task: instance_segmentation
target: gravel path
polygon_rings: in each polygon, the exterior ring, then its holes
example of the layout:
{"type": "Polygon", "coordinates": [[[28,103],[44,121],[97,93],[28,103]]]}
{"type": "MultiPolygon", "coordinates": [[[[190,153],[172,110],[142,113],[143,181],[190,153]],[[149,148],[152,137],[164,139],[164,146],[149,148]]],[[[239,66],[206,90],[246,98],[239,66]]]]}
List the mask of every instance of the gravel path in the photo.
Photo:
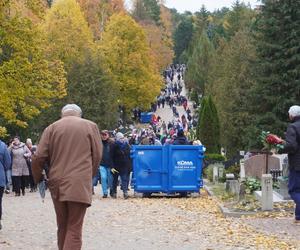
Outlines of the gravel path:
{"type": "MultiPolygon", "coordinates": [[[[172,110],[169,105],[165,105],[165,107],[163,108],[158,108],[156,112],[156,114],[162,118],[162,120],[166,122],[167,125],[168,123],[168,122],[173,120],[174,117],[173,116],[172,110]]],[[[176,106],[179,113],[179,115],[180,119],[183,114],[186,116],[187,116],[185,111],[183,107],[184,106],[176,106]]],[[[183,88],[181,94],[182,96],[186,96],[187,95],[187,91],[183,82],[183,88]]],[[[193,105],[191,101],[188,101],[188,105],[190,108],[193,113],[193,105]]],[[[178,75],[175,75],[175,80],[177,76],[178,75]]]]}
{"type": "MultiPolygon", "coordinates": [[[[159,249],[164,250],[220,249],[300,249],[300,241],[295,241],[284,235],[281,240],[275,237],[267,236],[267,233],[256,232],[252,227],[247,226],[243,219],[228,219],[223,217],[213,199],[204,194],[196,198],[157,198],[145,199],[132,197],[128,200],[124,200],[120,197],[116,199],[102,199],[99,194],[93,196],[93,204],[88,210],[84,223],[83,250],[115,249],[132,250],[138,249],[149,250],[159,249]]],[[[0,233],[0,250],[13,250],[56,249],[56,227],[54,209],[48,192],[44,204],[37,193],[29,193],[24,197],[15,197],[11,195],[4,195],[4,202],[3,229],[0,233]]],[[[96,192],[100,192],[99,187],[96,192]]]]}
{"type": "MultiPolygon", "coordinates": [[[[134,198],[131,191],[131,199],[125,200],[120,197],[116,200],[111,198],[105,199],[100,198],[100,188],[96,187],[93,199],[93,205],[88,209],[84,224],[83,235],[83,250],[90,250],[142,250],[193,250],[204,249],[208,250],[217,249],[227,250],[236,249],[300,249],[299,229],[291,223],[292,218],[272,219],[268,220],[255,218],[251,219],[224,218],[219,209],[215,200],[204,192],[196,198],[169,198],[159,197],[148,199],[134,198]]],[[[56,249],[56,225],[54,209],[49,193],[47,193],[44,204],[41,200],[38,193],[28,193],[23,197],[14,197],[13,194],[4,195],[3,202],[4,211],[3,216],[3,228],[0,232],[0,250],[49,250],[56,249]]],[[[173,118],[171,109],[167,107],[163,109],[158,109],[157,113],[167,122],[173,118]]],[[[184,111],[182,107],[178,107],[181,116],[184,111]]]]}

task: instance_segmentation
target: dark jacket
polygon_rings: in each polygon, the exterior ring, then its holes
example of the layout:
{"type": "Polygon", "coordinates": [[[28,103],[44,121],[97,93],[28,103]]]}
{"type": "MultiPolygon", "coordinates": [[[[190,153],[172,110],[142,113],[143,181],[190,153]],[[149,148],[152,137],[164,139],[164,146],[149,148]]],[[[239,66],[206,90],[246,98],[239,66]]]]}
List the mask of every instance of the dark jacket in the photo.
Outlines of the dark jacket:
{"type": "Polygon", "coordinates": [[[111,147],[111,156],[113,163],[113,168],[114,168],[121,173],[126,173],[131,171],[131,166],[130,151],[130,147],[127,143],[122,147],[119,142],[115,142],[111,147]]]}
{"type": "Polygon", "coordinates": [[[300,117],[296,117],[292,123],[288,126],[286,134],[286,143],[283,150],[280,150],[280,153],[288,153],[289,167],[297,171],[300,171],[300,117]]]}
{"type": "Polygon", "coordinates": [[[190,144],[186,137],[184,136],[180,136],[176,137],[173,143],[173,145],[188,145],[190,144]]]}
{"type": "Polygon", "coordinates": [[[111,151],[111,147],[113,144],[113,142],[109,139],[107,140],[102,140],[103,145],[103,149],[102,160],[100,164],[102,166],[111,168],[113,165],[113,164],[110,151],[111,151]]]}
{"type": "Polygon", "coordinates": [[[5,143],[0,140],[0,187],[5,187],[6,185],[6,170],[8,170],[10,168],[11,164],[11,158],[9,152],[5,143]]]}

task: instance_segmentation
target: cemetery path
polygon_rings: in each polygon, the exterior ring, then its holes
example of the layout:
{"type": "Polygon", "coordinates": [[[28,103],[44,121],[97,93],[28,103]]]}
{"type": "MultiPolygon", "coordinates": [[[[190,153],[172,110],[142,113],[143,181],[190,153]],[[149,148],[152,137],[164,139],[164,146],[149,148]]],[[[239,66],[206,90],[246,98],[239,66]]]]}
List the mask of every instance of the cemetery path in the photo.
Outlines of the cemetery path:
{"type": "MultiPolygon", "coordinates": [[[[125,200],[120,197],[116,199],[100,199],[100,188],[96,187],[93,199],[93,204],[87,211],[83,231],[83,250],[142,250],[177,250],[220,249],[224,250],[239,249],[300,249],[300,239],[296,233],[300,230],[292,222],[291,217],[278,220],[274,219],[269,220],[254,218],[241,219],[237,218],[224,218],[218,207],[216,200],[208,195],[203,190],[200,197],[184,198],[170,198],[158,197],[149,199],[133,198],[125,200]],[[284,233],[280,233],[283,222],[285,226],[284,233]]],[[[16,197],[12,194],[4,195],[3,204],[3,228],[0,232],[0,250],[6,250],[56,250],[56,225],[55,214],[49,192],[43,204],[38,193],[28,193],[23,197],[16,197]]],[[[158,109],[157,113],[167,122],[173,118],[170,107],[158,109]]],[[[182,107],[178,107],[181,116],[184,111],[182,107]]]]}
{"type": "MultiPolygon", "coordinates": [[[[279,238],[271,236],[268,231],[259,232],[250,226],[246,220],[234,218],[224,218],[220,212],[215,200],[203,191],[200,197],[184,198],[153,198],[149,199],[135,198],[124,200],[120,197],[116,200],[111,198],[105,199],[100,198],[100,190],[97,186],[93,201],[93,205],[88,209],[84,225],[83,236],[83,250],[117,249],[130,250],[141,249],[146,250],[150,249],[171,250],[184,249],[188,250],[205,249],[300,249],[300,242],[286,234],[279,238]]],[[[46,194],[46,202],[42,203],[38,193],[28,193],[23,197],[15,197],[11,194],[4,196],[3,230],[0,231],[0,250],[14,250],[18,249],[27,250],[56,249],[56,231],[55,214],[49,193],[46,194]]],[[[291,224],[289,218],[290,230],[297,231],[291,224]]]]}
{"type": "MultiPolygon", "coordinates": [[[[173,120],[174,118],[172,111],[172,110],[169,105],[165,105],[165,106],[163,109],[162,107],[157,109],[156,114],[157,115],[161,117],[163,121],[165,121],[167,125],[168,123],[168,122],[173,120]]],[[[184,106],[176,106],[180,119],[182,115],[186,115],[186,113],[183,107],[184,106]]],[[[183,96],[187,96],[187,91],[183,80],[182,83],[183,88],[181,94],[183,96]]],[[[188,105],[192,112],[193,114],[193,102],[188,99],[188,105]]],[[[175,79],[176,77],[178,75],[175,75],[175,79]]]]}

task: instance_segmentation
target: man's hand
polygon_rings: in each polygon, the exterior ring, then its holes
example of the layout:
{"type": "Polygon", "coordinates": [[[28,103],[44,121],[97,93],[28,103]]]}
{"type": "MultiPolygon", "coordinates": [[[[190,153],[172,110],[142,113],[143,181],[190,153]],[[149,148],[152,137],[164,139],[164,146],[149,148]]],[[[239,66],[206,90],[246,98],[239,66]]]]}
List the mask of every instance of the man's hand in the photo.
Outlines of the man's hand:
{"type": "Polygon", "coordinates": [[[120,172],[118,171],[114,168],[111,169],[112,174],[115,174],[120,172]]]}

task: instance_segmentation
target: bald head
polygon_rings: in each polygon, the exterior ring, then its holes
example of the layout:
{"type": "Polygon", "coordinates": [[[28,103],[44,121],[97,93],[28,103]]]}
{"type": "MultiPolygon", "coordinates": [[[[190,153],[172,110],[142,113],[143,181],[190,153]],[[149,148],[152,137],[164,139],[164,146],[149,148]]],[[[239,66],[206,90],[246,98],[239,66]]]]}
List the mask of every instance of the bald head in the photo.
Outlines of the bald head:
{"type": "Polygon", "coordinates": [[[76,116],[81,117],[82,115],[82,111],[81,109],[78,105],[74,104],[69,104],[65,105],[62,109],[61,114],[62,117],[67,116],[76,116]]]}

